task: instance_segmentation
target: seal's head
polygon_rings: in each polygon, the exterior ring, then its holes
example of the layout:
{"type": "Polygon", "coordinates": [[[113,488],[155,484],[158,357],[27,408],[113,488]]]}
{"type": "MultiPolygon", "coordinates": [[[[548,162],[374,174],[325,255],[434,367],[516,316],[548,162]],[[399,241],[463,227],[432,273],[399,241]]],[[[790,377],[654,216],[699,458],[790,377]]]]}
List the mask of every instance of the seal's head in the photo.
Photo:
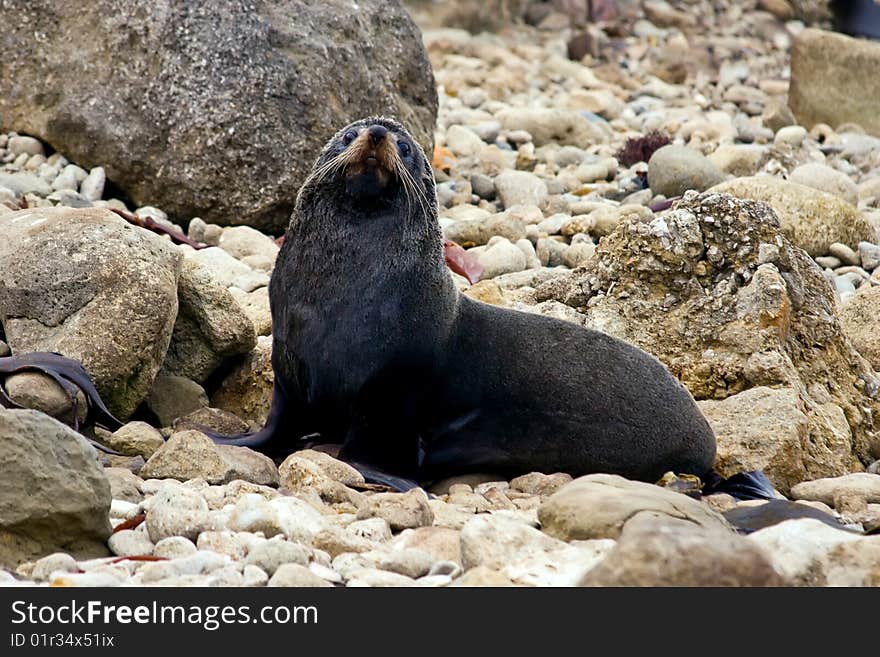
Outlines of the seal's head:
{"type": "Polygon", "coordinates": [[[360,209],[402,204],[436,216],[433,172],[422,149],[405,128],[395,120],[384,117],[368,117],[352,123],[335,134],[325,146],[303,188],[302,195],[322,187],[330,186],[343,189],[348,203],[354,202],[360,209]]]}

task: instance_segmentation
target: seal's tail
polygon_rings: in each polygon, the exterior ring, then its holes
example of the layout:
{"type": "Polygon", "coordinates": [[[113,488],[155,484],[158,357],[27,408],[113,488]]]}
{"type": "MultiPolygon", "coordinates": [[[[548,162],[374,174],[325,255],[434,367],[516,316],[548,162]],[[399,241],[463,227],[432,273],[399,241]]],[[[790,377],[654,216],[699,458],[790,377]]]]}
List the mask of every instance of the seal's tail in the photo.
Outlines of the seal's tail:
{"type": "Polygon", "coordinates": [[[706,483],[703,488],[703,495],[715,493],[726,493],[739,500],[776,499],[777,495],[772,484],[761,470],[738,473],[726,479],[713,470],[705,477],[706,483]]]}

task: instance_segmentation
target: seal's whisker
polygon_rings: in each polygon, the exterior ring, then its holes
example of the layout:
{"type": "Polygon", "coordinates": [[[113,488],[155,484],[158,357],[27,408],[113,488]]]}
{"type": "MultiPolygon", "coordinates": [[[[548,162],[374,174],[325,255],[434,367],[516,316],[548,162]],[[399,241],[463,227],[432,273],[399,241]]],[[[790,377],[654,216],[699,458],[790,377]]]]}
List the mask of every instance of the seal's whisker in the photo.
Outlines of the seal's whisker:
{"type": "Polygon", "coordinates": [[[432,215],[423,191],[419,189],[418,185],[408,170],[401,164],[398,169],[399,176],[407,191],[408,204],[413,196],[418,203],[421,214],[430,220],[432,215]]]}

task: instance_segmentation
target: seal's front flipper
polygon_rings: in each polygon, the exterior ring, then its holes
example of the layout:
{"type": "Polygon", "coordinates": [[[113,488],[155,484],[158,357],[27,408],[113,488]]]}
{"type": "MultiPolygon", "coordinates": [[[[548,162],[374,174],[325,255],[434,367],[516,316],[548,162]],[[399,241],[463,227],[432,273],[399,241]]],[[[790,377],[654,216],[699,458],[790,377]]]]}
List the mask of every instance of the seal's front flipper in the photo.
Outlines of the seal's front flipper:
{"type": "Polygon", "coordinates": [[[714,470],[706,477],[707,482],[703,489],[703,495],[715,493],[726,493],[740,500],[752,500],[759,499],[768,500],[777,499],[777,494],[772,484],[762,471],[754,471],[739,473],[725,479],[714,470]]]}
{"type": "Polygon", "coordinates": [[[264,427],[259,431],[233,435],[220,434],[205,427],[198,429],[210,437],[218,445],[243,446],[263,452],[281,452],[280,443],[287,442],[286,451],[294,451],[290,443],[310,433],[305,430],[301,431],[297,429],[297,424],[302,424],[303,414],[303,409],[293,406],[277,383],[273,389],[273,396],[268,417],[264,427]]]}

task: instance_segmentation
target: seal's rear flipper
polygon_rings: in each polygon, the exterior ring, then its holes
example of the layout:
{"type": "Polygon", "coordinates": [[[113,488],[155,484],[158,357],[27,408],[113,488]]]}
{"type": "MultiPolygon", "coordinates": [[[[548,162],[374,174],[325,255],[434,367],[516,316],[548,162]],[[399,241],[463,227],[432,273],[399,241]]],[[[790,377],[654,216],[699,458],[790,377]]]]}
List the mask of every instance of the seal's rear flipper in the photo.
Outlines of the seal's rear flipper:
{"type": "MultiPolygon", "coordinates": [[[[0,374],[10,374],[26,371],[37,371],[49,376],[65,391],[76,409],[77,386],[86,395],[88,411],[86,419],[111,431],[119,429],[123,423],[111,414],[103,402],[88,373],[80,362],[53,352],[34,352],[25,354],[0,358],[0,374]]],[[[17,406],[4,392],[0,391],[0,402],[5,406],[13,407],[17,406]]],[[[74,428],[78,430],[76,419],[74,428]]]]}
{"type": "Polygon", "coordinates": [[[703,494],[726,493],[740,500],[771,499],[777,498],[773,485],[761,470],[739,473],[725,479],[713,470],[706,478],[707,482],[703,488],[703,494]]]}
{"type": "Polygon", "coordinates": [[[406,492],[414,488],[420,487],[419,483],[412,480],[394,476],[367,465],[351,461],[346,461],[347,464],[353,467],[364,476],[367,483],[379,484],[387,486],[398,492],[406,492]]]}
{"type": "Polygon", "coordinates": [[[299,431],[295,425],[296,421],[302,422],[302,415],[293,407],[281,388],[276,384],[273,389],[273,396],[268,417],[263,428],[259,431],[233,435],[221,434],[213,431],[206,427],[199,427],[199,431],[205,434],[217,444],[248,447],[263,452],[283,451],[290,452],[295,451],[295,441],[311,433],[305,430],[299,431]],[[287,438],[287,444],[284,450],[279,449],[279,443],[287,438]]]}
{"type": "MultiPolygon", "coordinates": [[[[114,416],[106,407],[88,373],[80,362],[53,352],[33,352],[28,354],[0,357],[0,374],[11,374],[28,371],[36,371],[51,377],[62,389],[71,401],[74,411],[74,429],[79,431],[79,424],[77,416],[77,394],[81,390],[86,397],[87,409],[86,420],[114,432],[124,424],[114,416]]],[[[23,408],[14,402],[0,384],[0,406],[8,408],[23,408]]],[[[96,449],[112,455],[122,455],[88,436],[84,436],[96,449]]]]}

